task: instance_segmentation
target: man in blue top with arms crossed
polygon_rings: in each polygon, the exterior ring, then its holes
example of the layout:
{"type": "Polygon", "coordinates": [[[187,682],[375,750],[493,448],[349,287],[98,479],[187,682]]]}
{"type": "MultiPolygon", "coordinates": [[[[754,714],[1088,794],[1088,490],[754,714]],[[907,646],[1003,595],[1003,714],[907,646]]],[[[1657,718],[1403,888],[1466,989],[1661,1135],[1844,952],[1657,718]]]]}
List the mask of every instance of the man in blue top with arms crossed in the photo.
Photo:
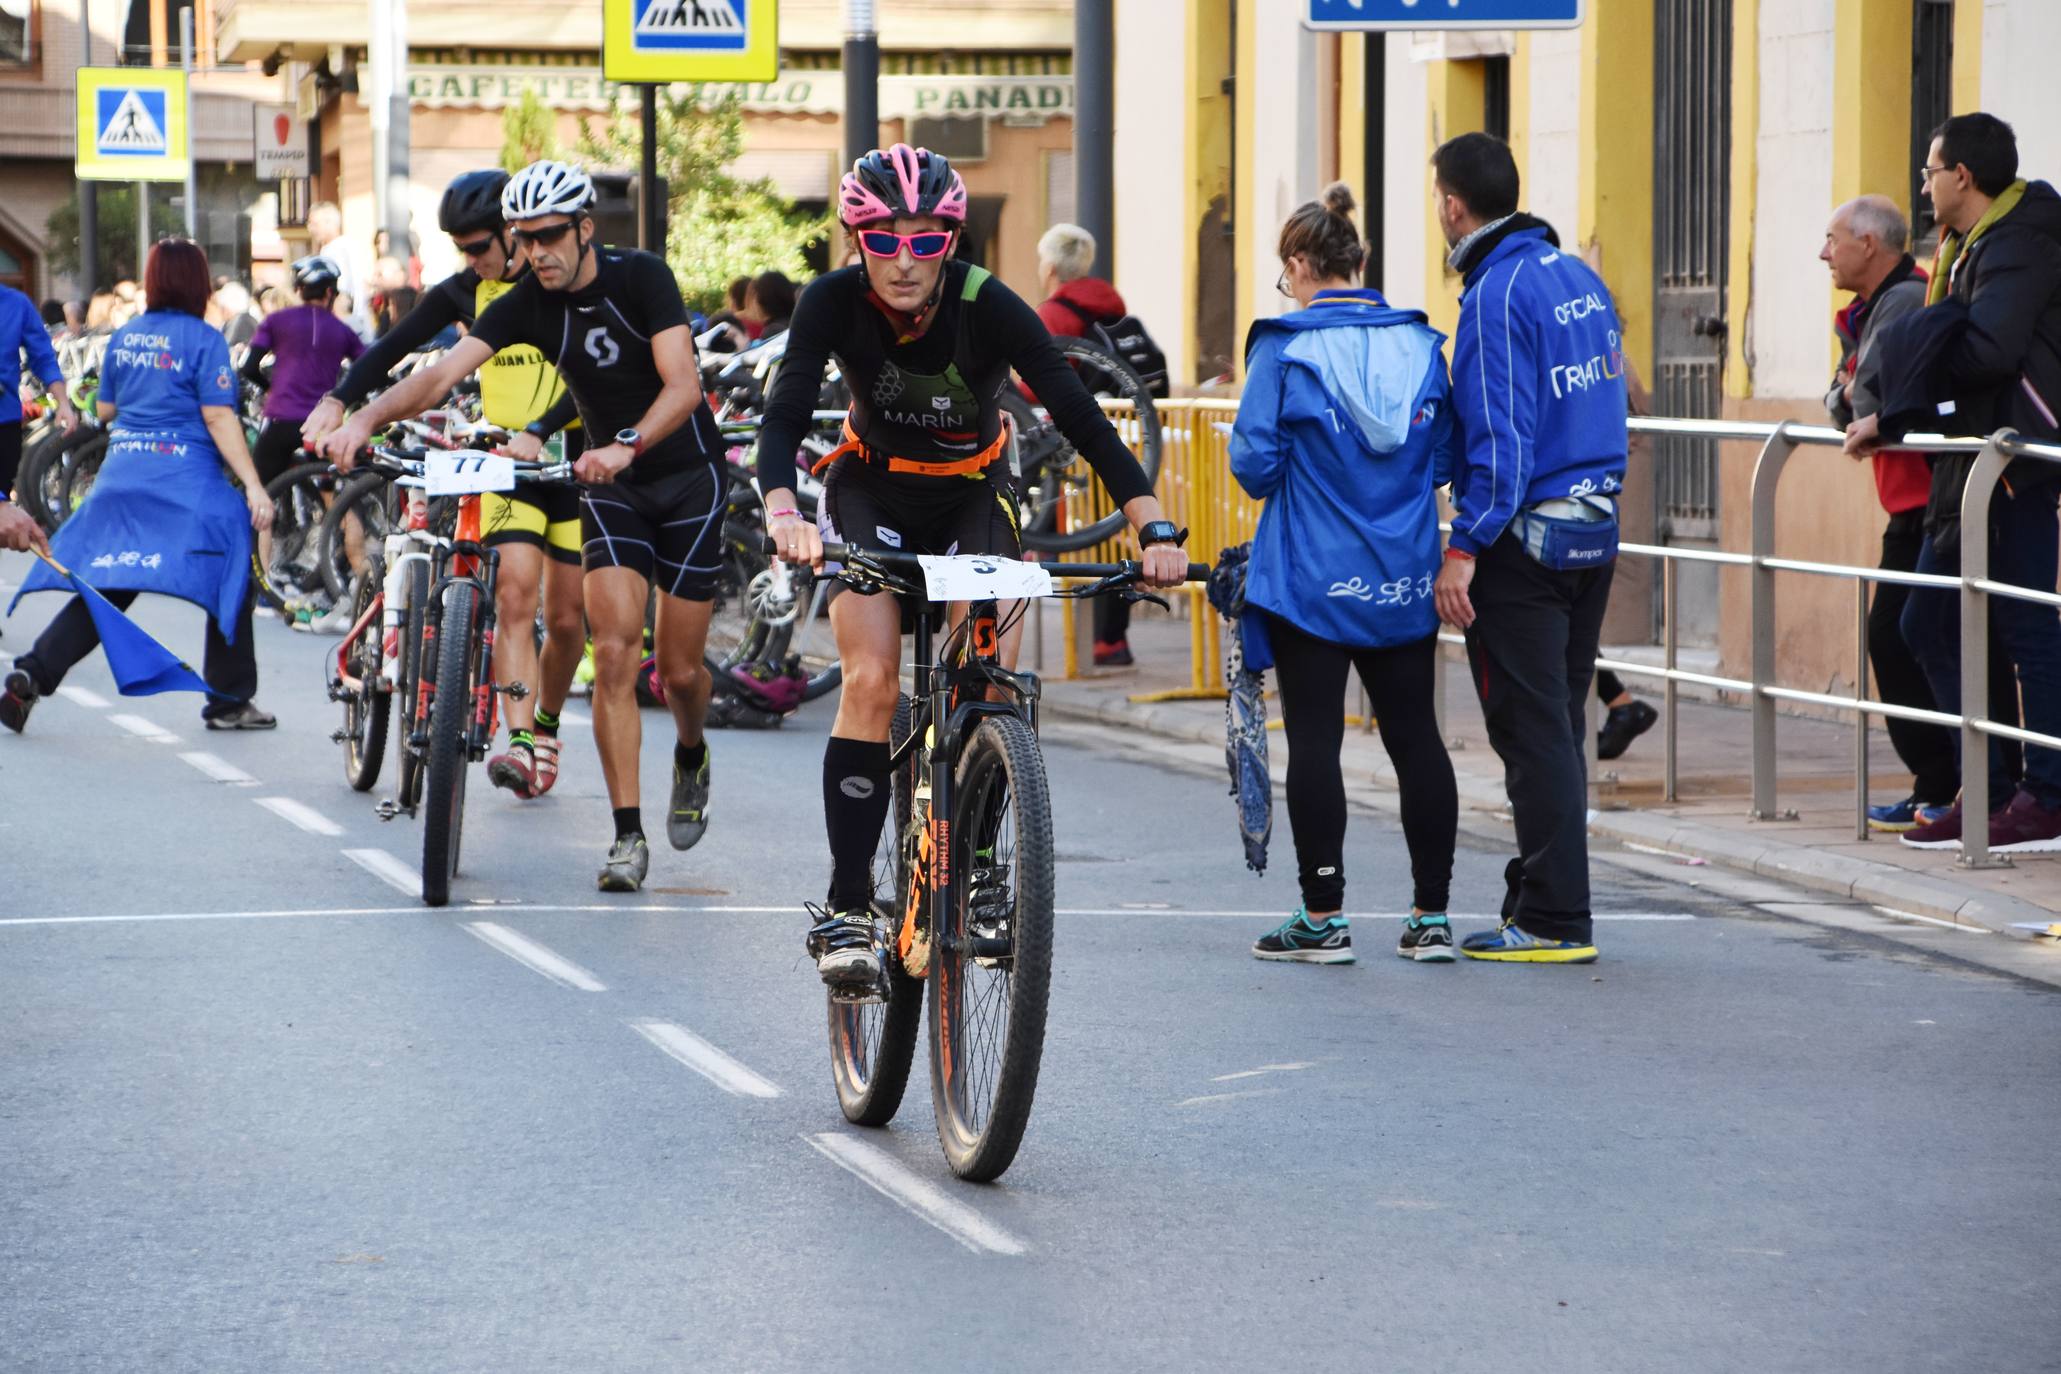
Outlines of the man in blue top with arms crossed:
{"type": "Polygon", "coordinates": [[[1586,842],[1585,711],[1617,550],[1616,502],[1628,455],[1627,392],[1621,325],[1607,288],[1585,262],[1556,248],[1543,221],[1518,213],[1519,175],[1507,145],[1485,134],[1469,133],[1442,144],[1433,155],[1435,209],[1464,285],[1453,355],[1453,398],[1463,440],[1452,486],[1453,534],[1433,593],[1441,619],[1462,629],[1492,746],[1503,760],[1520,854],[1507,868],[1501,928],[1467,937],[1461,951],[1472,958],[1509,962],[1582,963],[1594,961],[1586,842]]]}

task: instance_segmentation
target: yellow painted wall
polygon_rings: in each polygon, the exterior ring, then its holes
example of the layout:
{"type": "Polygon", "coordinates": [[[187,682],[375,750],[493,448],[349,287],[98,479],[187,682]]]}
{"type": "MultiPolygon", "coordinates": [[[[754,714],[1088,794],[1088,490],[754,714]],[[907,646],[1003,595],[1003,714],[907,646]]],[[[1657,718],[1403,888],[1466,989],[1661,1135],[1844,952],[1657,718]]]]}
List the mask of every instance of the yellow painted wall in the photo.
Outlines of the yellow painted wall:
{"type": "Polygon", "coordinates": [[[1448,249],[1437,219],[1429,156],[1442,143],[1459,134],[1481,130],[1485,122],[1485,84],[1483,64],[1476,60],[1437,60],[1427,68],[1427,96],[1429,107],[1424,177],[1424,212],[1428,221],[1426,245],[1426,312],[1431,325],[1450,336],[1458,325],[1460,281],[1446,263],[1448,249]]]}
{"type": "MultiPolygon", "coordinates": [[[[1186,64],[1188,97],[1191,102],[1187,156],[1188,200],[1182,222],[1188,241],[1183,250],[1196,265],[1182,323],[1188,340],[1188,357],[1200,361],[1206,351],[1201,332],[1199,238],[1212,201],[1230,198],[1233,143],[1233,100],[1222,91],[1222,78],[1233,69],[1230,0],[1188,0],[1186,64]]],[[[1175,380],[1184,385],[1195,379],[1184,376],[1175,380]]],[[[1245,122],[1249,135],[1249,115],[1245,122]]]]}
{"type": "Polygon", "coordinates": [[[1369,188],[1363,184],[1366,161],[1365,65],[1367,48],[1365,34],[1349,33],[1338,35],[1338,98],[1336,104],[1338,165],[1333,176],[1352,187],[1360,208],[1356,214],[1364,238],[1370,228],[1364,220],[1369,188]]]}
{"type": "Polygon", "coordinates": [[[1953,38],[1951,109],[1954,114],[1975,112],[1982,108],[1983,4],[1979,0],[1961,0],[1955,6],[1953,38]]]}
{"type": "Polygon", "coordinates": [[[1727,288],[1726,313],[1728,328],[1723,384],[1727,397],[1746,398],[1754,393],[1748,349],[1757,197],[1759,116],[1759,0],[1733,0],[1732,87],[1727,288]]]}
{"type": "MultiPolygon", "coordinates": [[[[1235,262],[1243,263],[1248,256],[1246,246],[1254,241],[1254,234],[1264,232],[1257,223],[1251,190],[1255,181],[1255,94],[1259,87],[1257,61],[1257,19],[1249,5],[1243,7],[1235,38],[1234,71],[1235,106],[1234,203],[1235,262]]],[[[1236,282],[1236,336],[1241,341],[1247,336],[1253,317],[1254,285],[1241,279],[1236,282]]],[[[1241,383],[1244,375],[1242,349],[1235,361],[1235,375],[1241,383]]]]}
{"type": "Polygon", "coordinates": [[[1581,123],[1585,156],[1578,219],[1578,239],[1582,253],[1599,270],[1612,293],[1624,331],[1626,352],[1642,379],[1653,378],[1654,18],[1650,0],[1591,0],[1582,57],[1581,123]]]}

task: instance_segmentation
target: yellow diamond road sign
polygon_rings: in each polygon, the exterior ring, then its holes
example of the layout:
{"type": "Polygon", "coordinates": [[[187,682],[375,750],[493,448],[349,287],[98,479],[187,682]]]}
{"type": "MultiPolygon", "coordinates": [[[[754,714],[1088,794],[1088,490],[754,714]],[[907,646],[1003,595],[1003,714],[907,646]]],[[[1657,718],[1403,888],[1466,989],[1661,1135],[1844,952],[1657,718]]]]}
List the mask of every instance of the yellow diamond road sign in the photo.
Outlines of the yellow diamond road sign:
{"type": "Polygon", "coordinates": [[[775,80],[778,72],[777,0],[604,0],[603,70],[607,80],[625,83],[667,83],[679,81],[726,81],[763,82],[775,80]]]}
{"type": "Polygon", "coordinates": [[[183,70],[87,67],[77,70],[77,135],[75,171],[78,178],[91,180],[184,182],[189,165],[187,80],[183,70]]]}

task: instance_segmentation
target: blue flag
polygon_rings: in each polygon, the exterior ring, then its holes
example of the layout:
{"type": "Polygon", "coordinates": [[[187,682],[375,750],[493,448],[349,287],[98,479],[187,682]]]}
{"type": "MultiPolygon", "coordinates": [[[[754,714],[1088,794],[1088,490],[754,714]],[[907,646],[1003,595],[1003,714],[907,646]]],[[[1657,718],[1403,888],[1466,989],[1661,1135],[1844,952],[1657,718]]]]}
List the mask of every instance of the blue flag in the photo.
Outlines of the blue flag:
{"type": "Polygon", "coordinates": [[[137,696],[173,691],[213,692],[202,677],[123,613],[98,591],[68,570],[50,563],[75,588],[84,601],[99,634],[108,665],[122,695],[137,696]]]}

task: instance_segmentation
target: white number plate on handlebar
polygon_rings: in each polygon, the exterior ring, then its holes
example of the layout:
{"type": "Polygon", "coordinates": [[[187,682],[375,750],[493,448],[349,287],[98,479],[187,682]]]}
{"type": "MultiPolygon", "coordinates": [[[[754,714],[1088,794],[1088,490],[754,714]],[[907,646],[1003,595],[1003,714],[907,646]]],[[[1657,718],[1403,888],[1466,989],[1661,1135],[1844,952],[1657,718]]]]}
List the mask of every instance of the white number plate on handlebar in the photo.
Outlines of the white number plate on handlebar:
{"type": "Polygon", "coordinates": [[[508,455],[431,453],[425,456],[425,488],[432,497],[508,491],[516,486],[513,458],[508,455]]]}
{"type": "Polygon", "coordinates": [[[930,599],[936,601],[1008,600],[1053,595],[1052,576],[1039,565],[1005,558],[976,555],[947,556],[920,556],[918,560],[923,570],[930,599]]]}

